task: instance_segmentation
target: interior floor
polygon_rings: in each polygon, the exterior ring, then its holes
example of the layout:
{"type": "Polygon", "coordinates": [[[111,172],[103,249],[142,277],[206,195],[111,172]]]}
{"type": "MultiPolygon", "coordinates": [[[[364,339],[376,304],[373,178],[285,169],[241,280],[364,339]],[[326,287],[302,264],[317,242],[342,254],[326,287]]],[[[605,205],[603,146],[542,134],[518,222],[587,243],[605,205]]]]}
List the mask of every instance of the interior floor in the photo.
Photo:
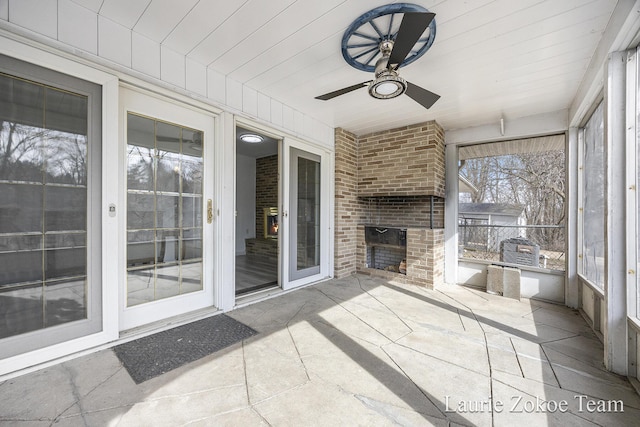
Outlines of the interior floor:
{"type": "Polygon", "coordinates": [[[236,295],[242,295],[269,287],[276,287],[278,284],[278,278],[277,263],[267,257],[256,255],[236,255],[236,295]]]}

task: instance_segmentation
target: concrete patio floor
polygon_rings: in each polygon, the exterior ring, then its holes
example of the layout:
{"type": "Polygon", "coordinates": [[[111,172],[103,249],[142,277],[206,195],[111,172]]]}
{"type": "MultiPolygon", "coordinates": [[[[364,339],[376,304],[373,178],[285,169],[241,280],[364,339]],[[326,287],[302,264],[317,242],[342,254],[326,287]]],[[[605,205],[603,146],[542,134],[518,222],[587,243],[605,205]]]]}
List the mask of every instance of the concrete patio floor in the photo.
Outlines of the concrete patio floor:
{"type": "Polygon", "coordinates": [[[421,426],[490,425],[637,426],[640,422],[640,399],[627,380],[603,369],[603,346],[576,310],[542,302],[512,300],[463,287],[448,286],[432,291],[359,275],[315,285],[233,311],[228,315],[256,329],[260,334],[206,357],[136,386],[111,349],[84,356],[0,383],[0,425],[30,426],[142,426],[257,426],[261,425],[320,426],[421,426]]]}

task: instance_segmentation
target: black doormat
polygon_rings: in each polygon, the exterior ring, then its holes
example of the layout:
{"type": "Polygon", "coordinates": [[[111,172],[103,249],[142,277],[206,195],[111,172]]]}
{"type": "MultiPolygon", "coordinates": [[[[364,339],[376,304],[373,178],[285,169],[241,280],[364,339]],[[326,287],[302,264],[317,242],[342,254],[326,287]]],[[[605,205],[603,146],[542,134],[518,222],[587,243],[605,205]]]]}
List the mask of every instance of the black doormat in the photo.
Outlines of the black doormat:
{"type": "Polygon", "coordinates": [[[223,314],[220,314],[188,324],[183,325],[145,337],[119,345],[114,347],[114,351],[133,380],[138,384],[165,373],[206,356],[256,334],[255,330],[223,314]]]}

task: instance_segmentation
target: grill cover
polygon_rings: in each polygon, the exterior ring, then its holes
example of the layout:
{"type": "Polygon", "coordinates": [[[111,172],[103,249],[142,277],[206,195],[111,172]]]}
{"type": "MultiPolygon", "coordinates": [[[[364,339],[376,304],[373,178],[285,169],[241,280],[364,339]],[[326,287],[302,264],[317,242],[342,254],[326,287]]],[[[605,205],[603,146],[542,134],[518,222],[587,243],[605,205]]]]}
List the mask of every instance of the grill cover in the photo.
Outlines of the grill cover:
{"type": "Polygon", "coordinates": [[[501,241],[500,246],[500,261],[510,263],[538,267],[539,265],[539,245],[531,241],[524,238],[512,238],[501,241]]]}

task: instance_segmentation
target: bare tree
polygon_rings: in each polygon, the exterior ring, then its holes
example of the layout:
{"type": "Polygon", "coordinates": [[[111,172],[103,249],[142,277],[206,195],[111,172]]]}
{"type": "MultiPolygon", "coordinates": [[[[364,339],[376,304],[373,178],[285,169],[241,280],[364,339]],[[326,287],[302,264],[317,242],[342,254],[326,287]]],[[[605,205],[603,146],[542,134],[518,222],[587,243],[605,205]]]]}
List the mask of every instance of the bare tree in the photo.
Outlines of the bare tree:
{"type": "Polygon", "coordinates": [[[493,188],[489,185],[490,180],[491,166],[491,158],[479,158],[477,159],[470,159],[463,162],[460,168],[460,171],[474,186],[478,190],[471,194],[471,203],[480,203],[485,202],[493,188]]]}
{"type": "Polygon", "coordinates": [[[48,132],[46,129],[36,128],[29,126],[25,126],[15,122],[3,121],[0,124],[0,176],[4,179],[15,179],[21,175],[25,169],[29,169],[34,167],[41,168],[42,160],[41,145],[48,132]]]}

